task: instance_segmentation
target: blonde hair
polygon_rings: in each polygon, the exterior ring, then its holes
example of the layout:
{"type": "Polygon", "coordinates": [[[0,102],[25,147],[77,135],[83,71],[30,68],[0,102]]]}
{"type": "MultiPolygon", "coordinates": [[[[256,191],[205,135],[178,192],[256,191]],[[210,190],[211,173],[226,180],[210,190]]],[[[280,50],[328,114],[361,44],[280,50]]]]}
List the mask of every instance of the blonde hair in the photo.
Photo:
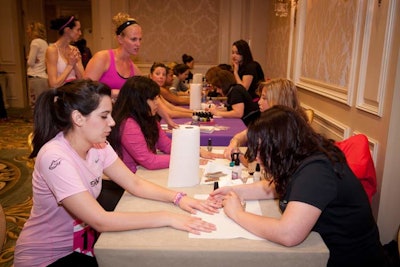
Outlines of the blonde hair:
{"type": "Polygon", "coordinates": [[[259,83],[258,91],[260,97],[264,88],[265,88],[265,93],[267,100],[271,107],[275,105],[282,105],[287,106],[293,109],[298,111],[302,109],[299,102],[297,94],[297,88],[294,83],[287,79],[281,78],[273,79],[266,82],[259,83]]]}
{"type": "Polygon", "coordinates": [[[32,39],[39,38],[46,40],[47,38],[46,29],[44,25],[42,23],[38,22],[33,22],[28,25],[28,28],[30,32],[32,39]]]}
{"type": "MultiPolygon", "coordinates": [[[[131,20],[135,20],[135,19],[130,17],[130,15],[124,12],[119,12],[112,18],[112,22],[114,26],[114,34],[118,29],[118,28],[124,23],[131,20]]],[[[124,32],[122,30],[121,35],[124,36],[124,32]]]]}

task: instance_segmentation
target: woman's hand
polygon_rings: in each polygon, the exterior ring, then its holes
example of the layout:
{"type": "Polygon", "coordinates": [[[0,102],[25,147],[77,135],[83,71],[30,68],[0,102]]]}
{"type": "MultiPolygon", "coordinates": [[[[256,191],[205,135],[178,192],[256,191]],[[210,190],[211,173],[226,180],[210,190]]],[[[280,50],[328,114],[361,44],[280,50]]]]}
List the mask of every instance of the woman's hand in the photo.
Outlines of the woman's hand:
{"type": "Polygon", "coordinates": [[[224,149],[224,154],[223,152],[224,158],[225,158],[229,160],[231,160],[232,157],[232,153],[236,151],[238,146],[235,140],[232,140],[228,146],[224,149]]]}
{"type": "Polygon", "coordinates": [[[81,56],[79,50],[75,47],[70,48],[70,52],[69,50],[67,61],[68,59],[68,65],[72,65],[73,66],[80,60],[81,56]]]}
{"type": "Polygon", "coordinates": [[[232,65],[233,69],[234,72],[238,72],[239,68],[239,62],[237,61],[232,61],[232,65]]]}
{"type": "Polygon", "coordinates": [[[203,220],[200,218],[192,216],[189,216],[185,214],[174,214],[171,216],[171,220],[170,224],[173,228],[189,232],[193,234],[199,234],[202,232],[211,232],[215,230],[216,230],[216,226],[203,220]]]}
{"type": "Polygon", "coordinates": [[[234,189],[230,186],[225,186],[217,189],[210,193],[209,197],[208,199],[212,201],[217,202],[222,208],[222,202],[224,198],[229,192],[233,190],[234,189]]]}
{"type": "Polygon", "coordinates": [[[235,220],[235,218],[239,212],[244,212],[245,210],[245,206],[239,197],[234,191],[230,191],[225,196],[222,202],[222,206],[223,206],[225,214],[230,218],[234,220],[235,220]]]}
{"type": "Polygon", "coordinates": [[[204,149],[205,148],[201,148],[200,151],[200,157],[207,159],[213,159],[220,158],[224,158],[224,155],[222,154],[217,153],[213,153],[204,149]]]}
{"type": "Polygon", "coordinates": [[[210,199],[204,200],[200,200],[192,198],[193,197],[184,196],[179,202],[179,207],[184,210],[192,214],[196,214],[196,210],[198,210],[208,214],[211,214],[218,213],[218,209],[221,208],[221,203],[217,201],[210,199]]]}

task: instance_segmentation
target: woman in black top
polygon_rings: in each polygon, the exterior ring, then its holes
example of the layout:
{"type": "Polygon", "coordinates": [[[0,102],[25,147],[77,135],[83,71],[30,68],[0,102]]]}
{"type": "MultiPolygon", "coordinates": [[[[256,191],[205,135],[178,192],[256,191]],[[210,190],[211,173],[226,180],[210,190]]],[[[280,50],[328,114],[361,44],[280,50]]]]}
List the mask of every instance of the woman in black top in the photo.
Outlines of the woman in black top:
{"type": "Polygon", "coordinates": [[[219,67],[211,67],[207,72],[205,76],[208,83],[210,83],[216,90],[220,94],[227,97],[227,101],[224,108],[218,107],[212,107],[208,109],[213,115],[220,116],[226,118],[241,118],[246,125],[247,125],[256,118],[258,117],[259,111],[258,104],[252,100],[252,98],[245,88],[241,85],[236,83],[235,79],[233,75],[230,71],[224,70],[219,67]]]}
{"type": "Polygon", "coordinates": [[[256,159],[265,170],[265,176],[260,182],[232,187],[223,187],[211,193],[211,198],[221,199],[226,215],[252,233],[266,239],[289,247],[298,245],[305,240],[312,230],[319,233],[330,251],[327,267],[388,266],[379,237],[379,232],[365,191],[360,182],[351,171],[341,150],[335,145],[333,140],[329,140],[314,131],[310,125],[300,113],[288,107],[277,105],[261,113],[260,118],[250,125],[248,131],[248,153],[249,160],[256,159]],[[279,198],[279,205],[282,212],[281,218],[274,218],[247,213],[240,204],[241,200],[268,199],[279,198]]]}
{"type": "Polygon", "coordinates": [[[255,102],[257,101],[259,97],[256,92],[258,87],[259,83],[265,81],[264,74],[262,68],[258,62],[253,60],[253,57],[249,46],[247,42],[243,40],[239,40],[234,42],[232,46],[232,59],[233,71],[235,79],[237,84],[240,84],[246,88],[255,102]]]}

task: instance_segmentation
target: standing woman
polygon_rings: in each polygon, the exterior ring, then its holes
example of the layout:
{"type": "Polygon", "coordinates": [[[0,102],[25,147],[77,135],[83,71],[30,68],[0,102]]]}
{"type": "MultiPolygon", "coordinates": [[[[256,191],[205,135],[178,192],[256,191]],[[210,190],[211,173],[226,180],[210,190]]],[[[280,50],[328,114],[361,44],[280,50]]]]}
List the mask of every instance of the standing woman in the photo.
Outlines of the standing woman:
{"type": "Polygon", "coordinates": [[[112,98],[114,102],[121,88],[128,78],[142,74],[139,69],[134,63],[130,57],[138,54],[141,45],[142,37],[142,29],[135,19],[131,18],[128,14],[120,12],[113,17],[112,21],[115,28],[116,39],[118,43],[118,47],[114,49],[104,50],[97,52],[91,59],[86,67],[84,77],[107,84],[112,90],[112,98]]]}
{"type": "Polygon", "coordinates": [[[55,88],[60,86],[69,81],[82,78],[84,70],[81,59],[80,53],[77,47],[71,45],[72,42],[76,42],[79,38],[81,34],[81,26],[79,20],[73,16],[69,16],[67,17],[61,17],[51,21],[51,24],[50,28],[58,31],[60,37],[54,44],[49,46],[46,53],[46,64],[49,84],[50,88],[55,88]]]}
{"type": "Polygon", "coordinates": [[[47,91],[40,96],[35,106],[34,119],[34,148],[30,156],[36,158],[32,178],[34,203],[30,215],[17,241],[14,264],[19,267],[32,266],[97,266],[93,249],[98,233],[111,231],[115,232],[127,230],[164,227],[166,226],[196,234],[215,230],[215,226],[190,215],[163,211],[147,212],[106,212],[96,200],[102,187],[101,178],[104,173],[128,192],[139,197],[172,203],[191,214],[199,210],[211,214],[217,211],[215,202],[197,200],[184,194],[151,183],[134,174],[124,165],[106,139],[115,123],[112,117],[111,89],[102,83],[86,80],[77,80],[54,89],[47,91]],[[97,146],[92,144],[103,144],[97,146]]]}
{"type": "Polygon", "coordinates": [[[27,59],[27,71],[29,91],[29,98],[30,106],[33,108],[37,98],[42,92],[47,90],[49,86],[48,83],[48,76],[46,70],[46,65],[45,61],[46,51],[48,47],[48,44],[46,40],[46,30],[44,25],[38,22],[33,22],[28,25],[27,30],[27,34],[29,39],[31,40],[30,45],[29,53],[27,59]]]}
{"type": "Polygon", "coordinates": [[[249,46],[247,42],[243,40],[239,40],[234,42],[232,46],[232,58],[233,72],[237,83],[240,84],[246,88],[255,102],[257,101],[259,97],[257,93],[258,84],[265,80],[263,71],[259,63],[253,60],[253,57],[249,46]]]}

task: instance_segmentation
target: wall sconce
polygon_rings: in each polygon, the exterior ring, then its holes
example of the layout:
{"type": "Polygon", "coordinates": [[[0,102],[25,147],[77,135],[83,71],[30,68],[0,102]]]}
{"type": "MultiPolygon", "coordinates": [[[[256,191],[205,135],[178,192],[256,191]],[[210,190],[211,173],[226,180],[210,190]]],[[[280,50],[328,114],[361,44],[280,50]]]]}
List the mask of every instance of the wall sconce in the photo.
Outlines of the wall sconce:
{"type": "Polygon", "coordinates": [[[289,13],[290,9],[290,5],[289,4],[290,0],[275,0],[275,7],[274,12],[275,10],[275,15],[279,17],[287,17],[289,13]]]}

